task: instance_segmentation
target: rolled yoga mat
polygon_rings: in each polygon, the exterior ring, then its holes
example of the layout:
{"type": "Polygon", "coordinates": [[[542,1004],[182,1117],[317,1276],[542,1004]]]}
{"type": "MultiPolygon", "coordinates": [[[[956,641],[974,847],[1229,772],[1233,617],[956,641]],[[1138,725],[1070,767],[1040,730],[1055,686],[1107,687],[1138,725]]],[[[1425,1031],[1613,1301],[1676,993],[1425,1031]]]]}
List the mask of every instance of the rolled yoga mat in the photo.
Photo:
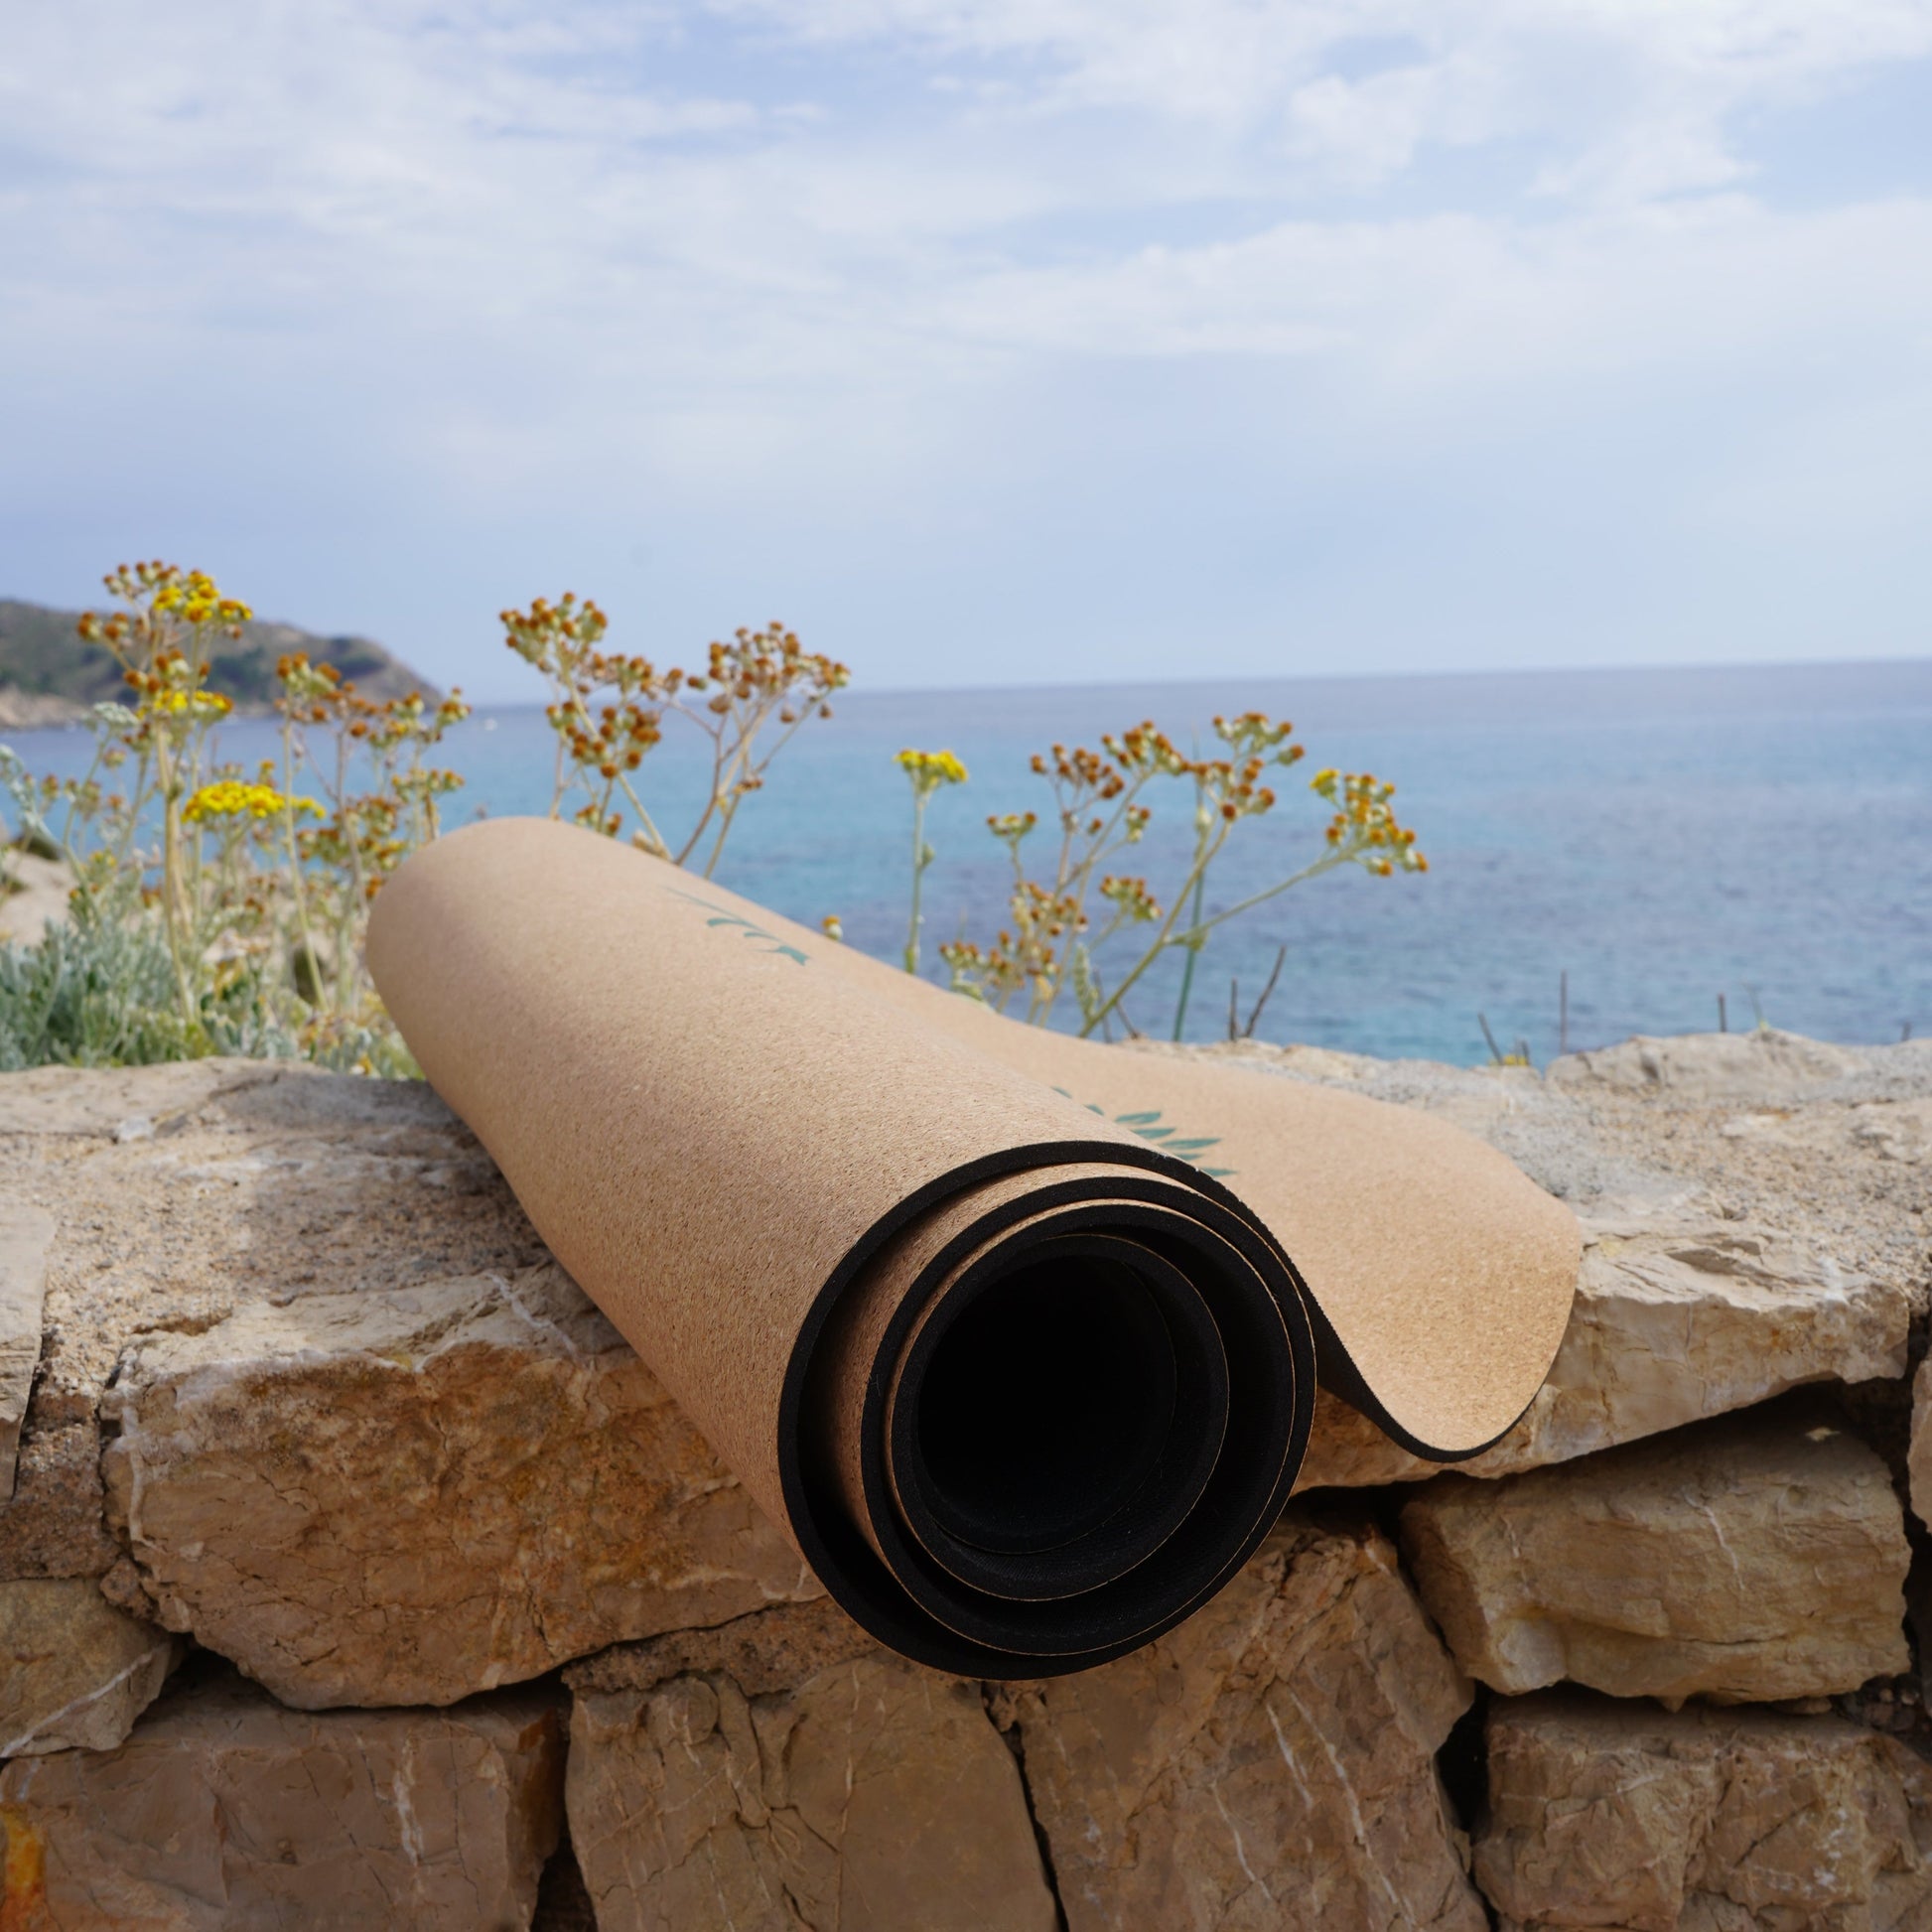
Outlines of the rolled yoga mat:
{"type": "Polygon", "coordinates": [[[1207,1600],[1253,1551],[1288,1498],[1308,1441],[1316,1376],[1419,1455],[1449,1461],[1488,1447],[1536,1395],[1565,1330],[1581,1253],[1574,1217],[1487,1145],[1421,1113],[1204,1058],[1131,1051],[1025,1026],[786,921],[711,883],[583,830],[548,820],[496,820],[455,831],[409,859],[375,901],[367,955],[379,991],[428,1078],[493,1156],[538,1230],[858,1623],[906,1656],[959,1674],[1035,1678],[1087,1667],[1147,1642],[1207,1600]]]}

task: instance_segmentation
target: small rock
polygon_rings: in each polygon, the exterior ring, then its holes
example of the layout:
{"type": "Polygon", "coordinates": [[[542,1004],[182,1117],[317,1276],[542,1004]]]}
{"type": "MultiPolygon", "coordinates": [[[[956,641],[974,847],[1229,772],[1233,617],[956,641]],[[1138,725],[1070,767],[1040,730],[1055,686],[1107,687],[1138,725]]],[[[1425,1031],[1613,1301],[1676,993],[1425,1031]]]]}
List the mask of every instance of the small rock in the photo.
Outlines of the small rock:
{"type": "Polygon", "coordinates": [[[1881,1159],[1908,1166],[1932,1161],[1932,1098],[1867,1103],[1853,1110],[1851,1131],[1854,1141],[1875,1152],[1881,1159]]]}
{"type": "Polygon", "coordinates": [[[567,1777],[570,1838],[605,1932],[1047,1932],[1057,1923],[1016,1763],[989,1721],[979,1687],[923,1670],[882,1652],[828,1605],[815,1604],[740,1619],[720,1632],[691,1632],[578,1667],[567,1777]]]}
{"type": "Polygon", "coordinates": [[[1423,1598],[1464,1669],[1496,1690],[1521,1693],[1568,1679],[1619,1696],[1765,1701],[1840,1693],[1908,1668],[1903,1591],[1909,1559],[1901,1511],[1882,1461],[1848,1434],[1822,1431],[1822,1441],[1751,1417],[1719,1421],[1559,1466],[1487,1482],[1449,1474],[1420,1490],[1401,1510],[1402,1543],[1423,1598]]]}
{"type": "Polygon", "coordinates": [[[162,1688],[179,1655],[179,1640],[112,1607],[88,1579],[0,1582],[0,1759],[76,1748],[103,1752],[119,1745],[162,1688]]]}
{"type": "Polygon", "coordinates": [[[143,1587],[140,1570],[129,1557],[122,1556],[95,1582],[98,1592],[106,1601],[130,1616],[158,1628],[166,1627],[159,1623],[154,1602],[143,1587]]]}
{"type": "Polygon", "coordinates": [[[8,1922],[66,1932],[134,1925],[160,1932],[265,1932],[289,1926],[407,1927],[414,1932],[508,1932],[528,1926],[543,1864],[560,1836],[562,1769],[562,1716],[554,1699],[522,1690],[475,1700],[449,1711],[292,1713],[225,1672],[168,1692],[116,1751],[70,1751],[13,1762],[0,1777],[7,1827],[8,1922]]]}
{"type": "Polygon", "coordinates": [[[1005,1688],[995,1697],[995,1715],[1018,1725],[1030,1791],[1047,1841],[1069,1932],[1219,1932],[1220,1928],[1317,1927],[1332,1932],[1484,1932],[1486,1917],[1464,1874],[1464,1844],[1436,1773],[1435,1755],[1472,1695],[1400,1576],[1393,1547],[1372,1528],[1318,1529],[1291,1512],[1231,1585],[1193,1617],[1140,1652],[1080,1675],[1005,1688]]]}
{"type": "Polygon", "coordinates": [[[1932,1768],[1898,1741],[1840,1720],[1695,1708],[1674,1714],[1568,1691],[1497,1703],[1487,1718],[1489,1816],[1475,1846],[1474,1872],[1506,1932],[1595,1927],[1657,1932],[1912,1932],[1932,1920],[1932,1768]]]}

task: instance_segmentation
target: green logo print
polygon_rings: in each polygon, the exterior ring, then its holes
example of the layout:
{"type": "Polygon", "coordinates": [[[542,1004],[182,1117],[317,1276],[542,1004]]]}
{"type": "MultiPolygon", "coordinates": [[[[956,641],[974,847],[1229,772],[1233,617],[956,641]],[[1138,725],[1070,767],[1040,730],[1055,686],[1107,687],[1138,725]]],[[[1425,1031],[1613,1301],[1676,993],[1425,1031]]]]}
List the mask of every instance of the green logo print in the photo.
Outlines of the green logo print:
{"type": "MultiPolygon", "coordinates": [[[[1220,1144],[1219,1137],[1173,1138],[1179,1130],[1174,1124],[1162,1124],[1163,1117],[1160,1109],[1111,1116],[1115,1124],[1127,1126],[1137,1135],[1214,1177],[1226,1177],[1238,1172],[1232,1169],[1203,1166],[1201,1158],[1205,1151],[1220,1144]]],[[[1102,1108],[1092,1103],[1083,1103],[1089,1111],[1105,1119],[1110,1118],[1102,1108]]],[[[1054,1091],[1070,1099],[1075,1098],[1067,1089],[1055,1086],[1054,1091]]]]}
{"type": "Polygon", "coordinates": [[[696,895],[675,888],[665,887],[666,892],[701,907],[714,915],[705,922],[711,927],[734,926],[742,928],[741,937],[767,940],[774,942],[762,950],[787,957],[802,965],[808,963],[808,955],[794,946],[778,942],[777,936],[696,895]]]}

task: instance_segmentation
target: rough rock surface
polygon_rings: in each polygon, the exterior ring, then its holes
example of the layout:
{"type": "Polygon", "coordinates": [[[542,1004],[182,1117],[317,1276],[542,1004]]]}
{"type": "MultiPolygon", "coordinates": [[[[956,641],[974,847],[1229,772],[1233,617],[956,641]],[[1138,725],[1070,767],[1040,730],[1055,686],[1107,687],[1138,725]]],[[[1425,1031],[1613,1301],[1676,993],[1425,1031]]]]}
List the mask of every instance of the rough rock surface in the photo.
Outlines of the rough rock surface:
{"type": "Polygon", "coordinates": [[[1673,1716],[1642,1703],[1616,1703],[1580,1693],[1551,1693],[1494,1705],[1488,1718],[1489,1816],[1475,1847],[1475,1873],[1507,1932],[1584,1927],[1645,1932],[1920,1932],[1932,1921],[1932,1766],[1896,1740],[1840,1720],[1692,1707],[1673,1716]]]}
{"type": "MultiPolygon", "coordinates": [[[[769,1531],[747,1532],[749,1506],[609,1328],[561,1280],[488,1160],[428,1090],[254,1062],[212,1061],[109,1072],[50,1069],[0,1076],[0,1200],[49,1221],[41,1354],[20,1436],[15,1496],[0,1503],[0,1579],[115,1576],[117,1602],[141,1582],[170,1623],[234,1657],[293,1703],[447,1701],[628,1636],[731,1616],[813,1587],[769,1531]],[[558,1406],[538,1452],[520,1458],[499,1426],[558,1406]],[[102,1456],[115,1487],[110,1530],[102,1456]]],[[[1861,1053],[1756,1035],[1662,1043],[1657,1079],[1643,1072],[1645,1044],[1563,1063],[1550,1075],[1381,1063],[1308,1049],[1229,1048],[1252,1065],[1435,1109],[1484,1135],[1580,1208],[1591,1232],[1577,1315],[1551,1384],[1518,1431],[1473,1466],[1487,1474],[1563,1459],[1759,1399],[1802,1381],[1899,1374],[1911,1312],[1924,1302],[1926,1174],[1912,1124],[1932,1105],[1932,1053],[1909,1045],[1861,1053]]],[[[1305,1483],[1368,1483],[1433,1475],[1343,1405],[1323,1400],[1305,1483]]]]}
{"type": "Polygon", "coordinates": [[[648,1639],[620,1644],[568,1666],[563,1679],[576,1695],[647,1691],[672,1678],[693,1673],[723,1672],[750,1698],[793,1688],[827,1666],[874,1654],[880,1646],[828,1597],[821,1597],[743,1616],[719,1625],[675,1631],[648,1639]]]}
{"type": "Polygon", "coordinates": [[[614,1328],[553,1262],[517,1273],[433,1281],[380,1296],[315,1294],[283,1307],[248,1307],[199,1335],[159,1335],[133,1345],[103,1411],[117,1432],[103,1456],[111,1523],[130,1548],[163,1621],[234,1660],[286,1702],[302,1708],[449,1702],[474,1691],[531,1677],[613,1641],[723,1619],[819,1588],[800,1558],[764,1519],[614,1328]]]}
{"type": "Polygon", "coordinates": [[[178,1639],[109,1605],[91,1580],[81,1579],[0,1582],[0,1760],[75,1747],[99,1751],[118,1746],[160,1691],[180,1652],[178,1639]]]}
{"type": "MultiPolygon", "coordinates": [[[[1928,1305],[1932,1214],[1932,1041],[1854,1049],[1768,1032],[1645,1040],[1555,1061],[1543,1076],[1522,1068],[1459,1068],[1245,1042],[1207,1049],[1142,1046],[1134,1050],[1210,1052],[1278,1075],[1331,1084],[1435,1112],[1489,1140],[1578,1212],[1587,1241],[1575,1314],[1549,1381],[1522,1422],[1491,1450],[1461,1467],[1490,1476],[1582,1455],[1827,1379],[1855,1382],[1904,1374],[1909,1321],[1928,1305]]],[[[1341,1403],[1322,1396],[1300,1487],[1424,1479],[1434,1472],[1341,1403]]]]}
{"type": "Polygon", "coordinates": [[[1422,1597],[1463,1668],[1498,1691],[1527,1692],[1567,1679],[1618,1696],[1766,1701],[1839,1693],[1908,1668],[1903,1587],[1910,1559],[1901,1510],[1883,1462],[1850,1435],[1820,1427],[1807,1433],[1744,1416],[1720,1420],[1571,1463],[1490,1481],[1449,1474],[1419,1490],[1401,1509],[1401,1541],[1422,1597]]]}
{"type": "Polygon", "coordinates": [[[1761,1027],[1743,1033],[1650,1037],[1637,1035],[1609,1047],[1574,1053],[1552,1063],[1549,1076],[1557,1086],[1600,1086],[1640,1094],[1669,1093],[1701,1100],[1794,1102],[1847,1101],[1857,1105],[1924,1096],[1932,1073],[1932,1039],[1893,1046],[1840,1045],[1761,1027]]]}
{"type": "Polygon", "coordinates": [[[429,1091],[251,1063],[204,1063],[120,1072],[0,1075],[0,1193],[52,1216],[45,1359],[30,1410],[17,1497],[0,1508],[0,1575],[102,1575],[126,1546],[158,1615],[229,1657],[293,1705],[446,1703],[619,1640],[725,1618],[818,1587],[608,1322],[550,1261],[489,1163],[429,1091]]]}
{"type": "Polygon", "coordinates": [[[23,1433],[14,1497],[0,1506],[0,1577],[101,1576],[121,1553],[105,1528],[98,1429],[99,1398],[123,1348],[140,1332],[204,1328],[249,1298],[286,1299],[339,1267],[342,1288],[374,1290],[428,1271],[436,1243],[453,1255],[452,1272],[534,1260],[541,1251],[512,1209],[486,1201],[493,1173],[426,1091],[401,1086],[379,1093],[359,1082],[324,1080],[253,1061],[201,1061],[106,1072],[51,1068],[0,1075],[0,1199],[53,1217],[40,1366],[23,1433]],[[440,1184],[439,1211],[411,1216],[408,1207],[440,1184]],[[309,1097],[309,1132],[297,1125],[309,1097]]]}
{"type": "Polygon", "coordinates": [[[884,1654],[823,1600],[609,1654],[568,1673],[576,1694],[567,1771],[571,1839],[603,1932],[1052,1932],[1056,1920],[1017,1764],[990,1723],[979,1686],[928,1672],[884,1654]]]}
{"type": "Polygon", "coordinates": [[[0,1505],[0,1580],[102,1576],[122,1554],[106,1527],[100,1463],[101,1449],[96,1412],[90,1403],[71,1419],[60,1419],[56,1401],[42,1402],[37,1389],[33,1407],[38,1411],[23,1437],[17,1459],[14,1497],[0,1505]]]}
{"type": "Polygon", "coordinates": [[[994,1711],[1019,1729],[1030,1791],[1048,1843],[1069,1932],[1255,1932],[1293,1925],[1332,1932],[1484,1932],[1487,1916],[1465,1877],[1461,1842],[1433,1757],[1471,1699],[1469,1688],[1436,1637],[1397,1569],[1394,1549],[1372,1529],[1318,1529],[1292,1511],[1230,1587],[1198,1614],[1143,1651],[1088,1673],[999,1691],[994,1711]]]}
{"type": "Polygon", "coordinates": [[[554,1699],[532,1691],[505,1692],[445,1711],[291,1713],[227,1673],[168,1692],[117,1751],[71,1751],[15,1761],[0,1774],[0,1812],[7,1826],[7,1924],[69,1932],[137,1925],[145,1932],[269,1932],[269,1928],[408,1927],[414,1932],[492,1932],[528,1926],[543,1863],[558,1840],[561,1815],[563,1715],[554,1699]]]}

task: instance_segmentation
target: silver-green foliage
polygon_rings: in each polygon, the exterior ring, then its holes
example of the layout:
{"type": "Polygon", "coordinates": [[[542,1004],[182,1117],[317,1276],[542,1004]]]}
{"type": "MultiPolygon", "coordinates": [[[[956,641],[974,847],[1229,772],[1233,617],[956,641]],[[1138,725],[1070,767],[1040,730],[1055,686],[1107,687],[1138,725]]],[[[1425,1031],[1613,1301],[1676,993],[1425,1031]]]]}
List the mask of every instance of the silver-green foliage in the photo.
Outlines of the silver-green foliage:
{"type": "Polygon", "coordinates": [[[241,981],[220,1000],[207,1000],[192,1025],[180,1013],[170,955],[157,920],[94,918],[49,926],[38,943],[0,945],[0,1071],[51,1064],[93,1066],[144,1064],[222,1052],[284,1058],[296,1054],[296,1041],[267,1015],[253,987],[241,981]]]}

